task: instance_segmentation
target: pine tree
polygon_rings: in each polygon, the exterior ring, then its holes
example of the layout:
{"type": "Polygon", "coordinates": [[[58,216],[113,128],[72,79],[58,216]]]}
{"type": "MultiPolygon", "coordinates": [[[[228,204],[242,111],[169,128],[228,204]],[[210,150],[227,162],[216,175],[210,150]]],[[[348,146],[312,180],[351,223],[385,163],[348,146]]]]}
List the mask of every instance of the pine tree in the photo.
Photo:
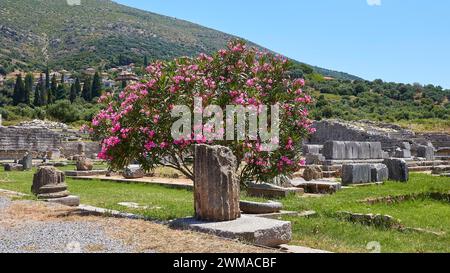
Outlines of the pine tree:
{"type": "Polygon", "coordinates": [[[76,99],[78,97],[76,88],[75,84],[72,84],[71,87],[70,92],[69,99],[71,102],[72,104],[76,99]]]}
{"type": "Polygon", "coordinates": [[[91,84],[91,80],[88,78],[86,78],[83,85],[82,95],[83,99],[87,102],[90,102],[92,99],[91,84]]]}
{"type": "Polygon", "coordinates": [[[31,105],[31,94],[32,92],[34,79],[32,74],[30,73],[28,73],[25,78],[25,94],[24,103],[28,104],[26,105],[31,105]]]}
{"type": "Polygon", "coordinates": [[[74,86],[76,94],[76,97],[79,97],[81,94],[81,86],[79,78],[77,77],[75,82],[75,86],[74,86]]]}
{"type": "Polygon", "coordinates": [[[19,74],[18,73],[16,80],[13,96],[13,105],[17,106],[20,103],[24,103],[25,99],[25,87],[22,78],[23,77],[19,74]]]}
{"type": "Polygon", "coordinates": [[[97,98],[101,96],[102,86],[101,80],[100,76],[98,72],[96,72],[93,79],[91,93],[91,99],[93,98],[97,98]]]}

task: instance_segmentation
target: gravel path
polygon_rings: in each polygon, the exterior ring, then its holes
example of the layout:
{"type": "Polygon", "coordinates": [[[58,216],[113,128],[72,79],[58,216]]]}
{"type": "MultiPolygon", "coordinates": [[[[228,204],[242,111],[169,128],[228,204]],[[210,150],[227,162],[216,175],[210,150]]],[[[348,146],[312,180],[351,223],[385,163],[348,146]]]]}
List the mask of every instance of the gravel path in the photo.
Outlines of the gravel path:
{"type": "MultiPolygon", "coordinates": [[[[91,252],[106,252],[110,253],[121,252],[132,252],[132,250],[117,239],[112,239],[106,234],[104,229],[101,225],[94,222],[79,221],[61,222],[52,222],[26,221],[12,226],[8,226],[0,225],[0,253],[26,253],[30,252],[37,253],[51,253],[72,252],[76,253],[91,252]]],[[[0,213],[9,207],[12,202],[9,198],[0,197],[0,213]]]]}
{"type": "Polygon", "coordinates": [[[173,230],[164,225],[141,220],[121,219],[105,217],[87,216],[80,215],[79,210],[56,204],[32,201],[13,201],[0,193],[0,253],[129,253],[155,253],[159,252],[182,253],[250,253],[275,252],[271,250],[247,245],[234,241],[226,240],[213,236],[187,231],[173,230]]]}

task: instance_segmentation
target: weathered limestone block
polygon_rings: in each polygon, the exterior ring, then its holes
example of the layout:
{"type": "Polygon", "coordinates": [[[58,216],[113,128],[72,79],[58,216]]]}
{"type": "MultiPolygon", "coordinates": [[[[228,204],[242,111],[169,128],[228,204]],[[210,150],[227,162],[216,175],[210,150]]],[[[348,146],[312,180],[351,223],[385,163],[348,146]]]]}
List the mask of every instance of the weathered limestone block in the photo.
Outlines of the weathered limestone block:
{"type": "Polygon", "coordinates": [[[181,229],[189,229],[197,232],[201,232],[231,239],[236,239],[244,242],[263,246],[274,247],[291,242],[292,236],[292,231],[291,222],[264,218],[246,215],[241,215],[243,216],[233,221],[215,222],[210,222],[200,221],[193,218],[183,219],[176,220],[170,223],[170,227],[181,229]]]}
{"type": "Polygon", "coordinates": [[[47,156],[50,160],[57,160],[61,158],[61,153],[59,149],[52,149],[48,151],[47,156]]]}
{"type": "Polygon", "coordinates": [[[338,182],[328,181],[303,181],[295,180],[291,183],[293,184],[299,188],[303,188],[305,192],[305,193],[316,194],[331,194],[335,193],[340,190],[341,190],[342,186],[342,184],[338,182]]]}
{"type": "Polygon", "coordinates": [[[124,178],[129,179],[134,179],[143,178],[145,175],[145,171],[138,165],[130,165],[124,169],[123,174],[122,174],[124,178]]]}
{"type": "Polygon", "coordinates": [[[250,214],[264,214],[280,212],[283,208],[283,207],[282,203],[278,202],[268,201],[270,202],[265,203],[246,201],[240,201],[240,208],[243,213],[250,214]]]}
{"type": "Polygon", "coordinates": [[[411,150],[411,144],[408,142],[403,142],[401,146],[401,148],[407,150],[411,150]]]}
{"type": "Polygon", "coordinates": [[[305,157],[306,165],[320,165],[326,160],[324,156],[320,154],[305,154],[304,157],[305,157]]]}
{"type": "Polygon", "coordinates": [[[393,158],[395,159],[385,159],[383,163],[384,164],[386,165],[389,171],[389,179],[395,181],[407,182],[409,179],[409,169],[407,164],[405,160],[399,159],[397,159],[393,158]]]}
{"type": "Polygon", "coordinates": [[[371,181],[374,182],[383,182],[388,180],[389,178],[389,171],[386,165],[382,164],[375,164],[371,165],[371,181]]]}
{"type": "Polygon", "coordinates": [[[287,197],[292,194],[299,195],[303,195],[304,193],[304,189],[293,187],[286,188],[273,185],[265,183],[258,184],[254,183],[249,183],[247,191],[248,195],[256,197],[277,198],[283,198],[287,197]]]}
{"type": "Polygon", "coordinates": [[[434,148],[431,146],[425,146],[421,145],[417,147],[417,157],[425,158],[426,160],[431,161],[435,160],[435,155],[434,148]]]}
{"type": "Polygon", "coordinates": [[[302,148],[303,154],[310,154],[314,155],[321,154],[322,148],[323,150],[323,145],[314,145],[304,144],[302,148]]]}
{"type": "Polygon", "coordinates": [[[195,213],[198,220],[213,221],[230,221],[239,218],[241,214],[239,203],[239,197],[240,187],[238,179],[236,175],[237,161],[235,157],[229,148],[220,146],[196,145],[194,149],[195,158],[194,167],[194,174],[195,178],[194,185],[195,213]]]}
{"type": "Polygon", "coordinates": [[[412,151],[407,149],[403,149],[397,148],[399,149],[396,149],[395,153],[395,157],[398,158],[410,158],[412,157],[411,152],[412,151]]]}
{"type": "Polygon", "coordinates": [[[24,157],[19,161],[19,164],[23,165],[23,170],[31,170],[32,168],[32,161],[33,157],[31,153],[26,153],[24,157]]]}
{"type": "Polygon", "coordinates": [[[303,178],[307,181],[322,179],[323,178],[323,174],[321,169],[317,166],[307,166],[304,171],[303,174],[303,178]]]}
{"type": "Polygon", "coordinates": [[[329,141],[325,143],[323,150],[323,154],[326,159],[339,160],[365,159],[381,159],[383,156],[383,154],[380,142],[362,142],[340,141],[329,141]]]}
{"type": "Polygon", "coordinates": [[[441,174],[445,173],[450,172],[450,165],[444,165],[440,166],[436,166],[432,168],[432,174],[441,174]]]}
{"type": "Polygon", "coordinates": [[[85,157],[82,156],[78,158],[76,165],[77,171],[91,171],[93,168],[93,164],[92,160],[89,159],[85,157]]]}
{"type": "Polygon", "coordinates": [[[23,171],[23,165],[15,163],[6,163],[8,164],[4,164],[4,171],[8,172],[15,171],[23,171]]]}
{"type": "Polygon", "coordinates": [[[348,164],[342,166],[342,175],[341,173],[342,181],[343,185],[356,184],[370,183],[371,181],[371,165],[369,164],[348,164]]]}

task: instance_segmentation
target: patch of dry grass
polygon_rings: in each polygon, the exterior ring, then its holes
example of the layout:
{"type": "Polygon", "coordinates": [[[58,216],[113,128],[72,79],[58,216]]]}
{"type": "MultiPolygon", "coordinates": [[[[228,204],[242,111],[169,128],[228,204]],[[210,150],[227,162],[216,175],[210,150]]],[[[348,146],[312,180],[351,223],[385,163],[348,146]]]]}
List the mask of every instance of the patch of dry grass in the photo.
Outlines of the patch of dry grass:
{"type": "Polygon", "coordinates": [[[162,253],[261,253],[274,252],[274,250],[243,244],[236,241],[223,239],[211,235],[198,233],[189,231],[172,230],[166,226],[138,220],[118,219],[109,219],[104,219],[107,232],[113,237],[122,240],[125,244],[133,246],[137,252],[145,252],[152,250],[162,253]]]}
{"type": "MultiPolygon", "coordinates": [[[[232,240],[228,240],[205,234],[187,231],[175,230],[163,225],[141,220],[122,219],[92,216],[82,216],[77,209],[55,204],[26,200],[28,201],[13,201],[10,206],[0,211],[0,225],[7,227],[16,227],[25,224],[30,221],[35,222],[53,222],[72,221],[95,222],[105,229],[107,235],[112,238],[121,241],[126,245],[138,252],[183,253],[259,253],[274,252],[274,250],[244,244],[232,240]]],[[[89,246],[89,252],[98,252],[103,250],[105,246],[97,245],[89,246]]]]}

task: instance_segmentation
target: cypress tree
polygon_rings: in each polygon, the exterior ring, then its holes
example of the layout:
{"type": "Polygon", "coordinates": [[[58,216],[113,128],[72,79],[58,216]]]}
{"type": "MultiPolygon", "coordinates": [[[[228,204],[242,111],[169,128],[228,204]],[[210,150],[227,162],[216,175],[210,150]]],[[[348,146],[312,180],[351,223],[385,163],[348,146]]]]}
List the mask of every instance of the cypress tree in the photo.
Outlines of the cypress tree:
{"type": "Polygon", "coordinates": [[[148,65],[148,60],[146,54],[144,57],[144,67],[145,69],[148,65]]]}
{"type": "Polygon", "coordinates": [[[56,100],[62,100],[66,99],[67,96],[65,86],[63,84],[59,84],[61,85],[58,85],[56,92],[56,100]]]}
{"type": "Polygon", "coordinates": [[[44,82],[42,73],[41,75],[40,82],[41,83],[40,85],[39,96],[40,94],[39,103],[40,106],[44,106],[47,105],[48,101],[48,90],[46,87],[46,82],[44,82]]]}
{"type": "Polygon", "coordinates": [[[40,92],[42,83],[40,82],[39,81],[36,85],[35,89],[34,100],[33,105],[36,107],[41,106],[41,99],[40,101],[41,96],[40,92]]]}
{"type": "Polygon", "coordinates": [[[28,104],[26,105],[31,105],[31,94],[32,92],[34,79],[32,74],[30,73],[28,73],[25,78],[25,94],[24,103],[28,104]]]}
{"type": "Polygon", "coordinates": [[[69,96],[69,100],[70,100],[72,104],[76,99],[78,97],[75,84],[72,84],[71,87],[69,96]]]}
{"type": "Polygon", "coordinates": [[[23,77],[19,74],[18,73],[16,80],[15,87],[14,85],[13,101],[13,105],[17,106],[20,103],[24,103],[25,99],[25,87],[22,78],[23,77]]]}
{"type": "Polygon", "coordinates": [[[50,75],[48,65],[47,66],[45,72],[46,79],[45,82],[45,89],[48,90],[50,89],[50,75]]]}
{"type": "Polygon", "coordinates": [[[57,82],[56,75],[54,74],[51,81],[51,87],[48,91],[48,104],[52,104],[54,102],[57,95],[58,89],[57,91],[58,87],[57,82]]]}
{"type": "Polygon", "coordinates": [[[96,72],[93,79],[91,93],[91,99],[93,98],[97,98],[101,96],[102,85],[100,76],[98,72],[96,72]]]}
{"type": "Polygon", "coordinates": [[[76,79],[74,89],[75,87],[76,97],[77,97],[81,95],[81,86],[79,78],[77,77],[76,79]]]}
{"type": "Polygon", "coordinates": [[[86,78],[83,85],[82,95],[83,99],[87,102],[90,102],[92,100],[91,85],[91,80],[88,78],[86,78]]]}

